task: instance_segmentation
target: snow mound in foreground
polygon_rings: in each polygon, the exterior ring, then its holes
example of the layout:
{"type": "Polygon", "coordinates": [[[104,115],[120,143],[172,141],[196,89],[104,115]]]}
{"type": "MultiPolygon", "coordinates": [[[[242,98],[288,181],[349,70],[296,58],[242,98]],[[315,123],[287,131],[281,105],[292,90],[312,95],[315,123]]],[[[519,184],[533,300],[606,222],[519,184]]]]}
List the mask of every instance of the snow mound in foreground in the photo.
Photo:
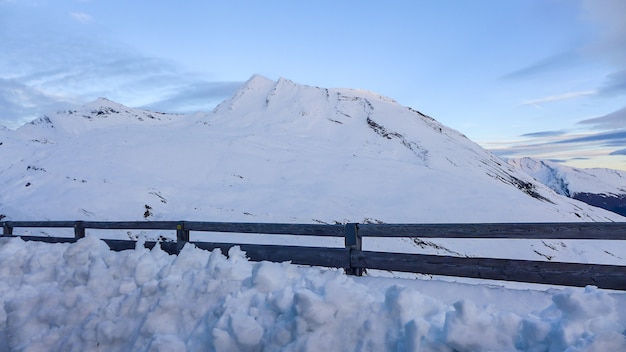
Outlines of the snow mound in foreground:
{"type": "MultiPolygon", "coordinates": [[[[1,239],[0,247],[0,350],[48,351],[52,350],[249,351],[297,350],[302,351],[363,351],[400,350],[475,351],[479,350],[588,351],[626,350],[626,340],[623,334],[625,321],[616,308],[626,301],[622,294],[612,295],[590,286],[585,289],[552,289],[543,293],[551,298],[551,303],[540,300],[535,307],[523,307],[532,291],[518,291],[519,298],[510,301],[510,309],[495,308],[478,295],[468,294],[461,284],[446,283],[446,293],[459,296],[455,303],[447,303],[416,288],[415,281],[348,277],[338,270],[294,266],[287,263],[250,262],[237,247],[231,249],[228,258],[217,251],[209,252],[187,245],[178,257],[169,255],[158,248],[148,250],[139,245],[135,251],[111,252],[105,243],[94,237],[88,237],[73,244],[45,244],[12,239],[1,239]]],[[[496,288],[501,296],[511,295],[511,290],[496,288]]]]}

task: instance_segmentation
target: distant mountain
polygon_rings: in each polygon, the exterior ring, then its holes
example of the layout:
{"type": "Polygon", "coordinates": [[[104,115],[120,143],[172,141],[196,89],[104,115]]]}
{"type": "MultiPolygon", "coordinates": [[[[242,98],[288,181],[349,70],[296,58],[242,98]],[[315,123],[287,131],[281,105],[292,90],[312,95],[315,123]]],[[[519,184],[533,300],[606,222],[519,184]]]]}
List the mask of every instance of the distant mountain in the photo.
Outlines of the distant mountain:
{"type": "MultiPolygon", "coordinates": [[[[490,153],[458,132],[415,110],[372,92],[352,89],[328,89],[297,84],[287,79],[271,80],[257,75],[248,80],[232,97],[224,101],[211,112],[191,115],[172,115],[130,108],[105,99],[99,99],[80,108],[45,115],[15,130],[0,130],[0,216],[10,220],[184,220],[305,223],[449,223],[522,222],[625,221],[624,217],[561,195],[490,153]]],[[[560,258],[557,254],[577,260],[582,252],[573,247],[547,242],[539,248],[530,243],[525,250],[521,244],[497,249],[499,255],[523,252],[532,257],[560,258]]],[[[395,243],[403,248],[425,247],[438,253],[470,255],[483,253],[483,243],[471,248],[466,244],[442,240],[436,245],[423,241],[395,243]]]]}
{"type": "Polygon", "coordinates": [[[570,167],[547,161],[538,160],[530,158],[511,159],[509,163],[517,169],[527,173],[559,194],[626,216],[626,172],[622,171],[603,168],[581,169],[570,167]]]}

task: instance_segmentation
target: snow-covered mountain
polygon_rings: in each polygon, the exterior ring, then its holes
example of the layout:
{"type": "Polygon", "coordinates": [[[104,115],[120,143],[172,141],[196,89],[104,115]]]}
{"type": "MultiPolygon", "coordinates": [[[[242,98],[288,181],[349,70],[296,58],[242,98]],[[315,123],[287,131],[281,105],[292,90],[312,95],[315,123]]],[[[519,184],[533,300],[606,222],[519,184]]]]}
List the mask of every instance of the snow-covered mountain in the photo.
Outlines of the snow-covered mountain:
{"type": "MultiPolygon", "coordinates": [[[[190,115],[171,115],[133,109],[103,98],[77,109],[45,115],[15,130],[0,130],[0,216],[8,220],[177,220],[318,223],[369,222],[405,223],[624,221],[625,217],[560,195],[482,148],[458,132],[415,110],[372,92],[350,89],[328,89],[297,84],[286,79],[275,81],[254,75],[237,93],[210,112],[190,115]]],[[[589,252],[588,246],[578,247],[547,243],[510,246],[498,249],[496,254],[505,257],[542,258],[588,261],[599,253],[614,262],[623,260],[606,249],[589,252]]],[[[423,247],[438,253],[470,255],[494,255],[482,251],[489,246],[440,240],[439,246],[401,241],[402,250],[423,247]]]]}
{"type": "Polygon", "coordinates": [[[374,93],[349,89],[329,89],[300,85],[286,79],[275,81],[254,75],[235,95],[218,106],[213,112],[199,115],[170,115],[132,109],[102,98],[79,109],[46,115],[14,131],[2,130],[2,167],[0,174],[2,213],[9,219],[55,219],[150,220],[173,219],[302,222],[508,222],[531,221],[610,221],[622,218],[558,195],[483,149],[459,133],[416,111],[374,93]]]}
{"type": "Polygon", "coordinates": [[[510,159],[509,164],[533,177],[538,181],[546,185],[559,194],[599,207],[612,211],[626,217],[626,172],[617,170],[603,168],[583,169],[574,168],[548,161],[538,160],[530,158],[510,159]]]}
{"type": "MultiPolygon", "coordinates": [[[[322,222],[512,222],[535,221],[625,221],[625,217],[564,197],[486,151],[457,132],[416,111],[373,93],[347,89],[324,89],[254,76],[232,97],[208,114],[172,115],[132,109],[102,98],[81,108],[48,114],[14,131],[0,128],[0,218],[15,220],[172,220],[322,222]]],[[[236,247],[226,256],[186,246],[180,256],[169,256],[160,249],[111,252],[105,244],[89,236],[73,244],[50,245],[4,238],[0,247],[0,350],[250,350],[291,350],[354,349],[357,345],[374,350],[624,350],[624,295],[595,288],[541,291],[504,289],[493,285],[468,285],[438,281],[404,280],[345,276],[341,271],[305,268],[284,263],[250,263],[236,247]]],[[[484,249],[501,257],[625,263],[619,242],[606,249],[596,243],[569,241],[506,241],[440,241],[435,250],[460,255],[480,255],[484,249]]],[[[429,242],[400,242],[408,252],[410,244],[428,247],[429,242]]]]}

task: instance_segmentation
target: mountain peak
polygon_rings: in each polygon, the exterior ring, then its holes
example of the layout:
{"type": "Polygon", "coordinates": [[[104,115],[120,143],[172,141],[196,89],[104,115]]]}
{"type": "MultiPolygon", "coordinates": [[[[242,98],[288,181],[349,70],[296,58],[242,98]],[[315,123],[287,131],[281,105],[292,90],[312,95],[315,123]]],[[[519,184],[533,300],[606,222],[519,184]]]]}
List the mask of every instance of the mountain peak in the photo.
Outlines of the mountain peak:
{"type": "Polygon", "coordinates": [[[129,108],[120,103],[113,101],[103,97],[100,97],[95,100],[90,102],[83,105],[84,108],[91,109],[101,109],[101,108],[117,110],[117,111],[122,110],[128,110],[129,108]]]}
{"type": "MultiPolygon", "coordinates": [[[[233,110],[242,104],[238,102],[243,101],[252,102],[263,102],[268,94],[273,90],[277,83],[259,74],[254,74],[239,88],[235,94],[218,105],[213,111],[215,113],[224,109],[233,110]]],[[[257,105],[256,103],[252,105],[257,105]]]]}
{"type": "Polygon", "coordinates": [[[260,74],[255,73],[245,82],[262,81],[272,81],[272,80],[260,74]]]}
{"type": "Polygon", "coordinates": [[[261,87],[265,87],[269,85],[274,85],[276,82],[266,77],[259,74],[253,74],[243,85],[240,89],[247,89],[247,90],[256,88],[261,87]]]}

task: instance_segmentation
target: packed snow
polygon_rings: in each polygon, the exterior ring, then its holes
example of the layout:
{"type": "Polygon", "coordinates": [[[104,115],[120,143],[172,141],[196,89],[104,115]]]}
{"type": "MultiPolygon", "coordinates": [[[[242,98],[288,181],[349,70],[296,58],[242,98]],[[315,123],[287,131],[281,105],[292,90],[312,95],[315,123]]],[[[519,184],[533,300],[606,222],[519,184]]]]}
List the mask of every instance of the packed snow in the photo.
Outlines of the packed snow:
{"type": "Polygon", "coordinates": [[[437,281],[391,279],[347,276],[340,270],[296,266],[288,263],[250,262],[236,246],[225,256],[218,251],[209,252],[187,245],[178,256],[169,255],[159,248],[148,250],[139,244],[135,250],[113,252],[99,239],[89,236],[73,244],[48,244],[23,241],[17,238],[0,240],[0,350],[21,351],[93,351],[97,350],[170,351],[512,351],[618,351],[626,349],[624,305],[626,293],[601,291],[595,287],[510,290],[496,285],[470,285],[437,281]]]}

